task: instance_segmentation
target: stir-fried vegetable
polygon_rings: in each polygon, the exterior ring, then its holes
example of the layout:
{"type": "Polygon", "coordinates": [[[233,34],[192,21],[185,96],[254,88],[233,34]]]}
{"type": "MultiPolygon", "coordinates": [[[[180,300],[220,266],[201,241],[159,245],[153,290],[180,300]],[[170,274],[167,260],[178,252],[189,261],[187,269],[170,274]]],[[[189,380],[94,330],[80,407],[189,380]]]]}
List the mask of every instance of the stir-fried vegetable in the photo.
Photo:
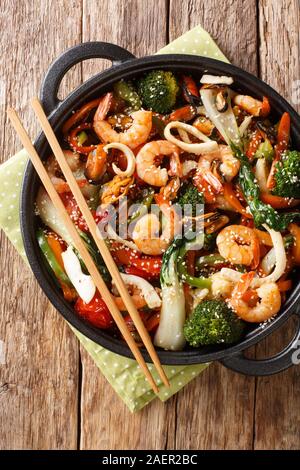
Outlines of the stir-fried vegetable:
{"type": "Polygon", "coordinates": [[[79,296],[85,303],[89,303],[93,298],[96,292],[96,288],[94,283],[90,275],[87,275],[82,272],[80,261],[74,252],[71,246],[69,246],[66,251],[62,253],[62,256],[65,270],[71,281],[79,296]]]}
{"type": "MultiPolygon", "coordinates": [[[[195,347],[213,344],[229,344],[239,340],[244,331],[244,321],[259,323],[270,319],[278,313],[292,286],[290,273],[300,262],[300,228],[296,222],[300,220],[300,152],[293,149],[290,137],[291,117],[286,111],[276,124],[268,97],[255,97],[232,90],[233,77],[205,74],[201,77],[161,70],[152,70],[126,81],[121,79],[101,97],[86,103],[68,118],[62,129],[64,154],[95,220],[107,238],[107,244],[144,324],[154,339],[155,345],[168,350],[181,350],[186,342],[195,347]],[[203,221],[203,232],[198,228],[203,221]],[[128,213],[125,219],[126,200],[128,213]]],[[[96,290],[85,265],[45,191],[40,189],[35,206],[43,225],[36,235],[47,267],[68,301],[72,303],[77,314],[98,328],[111,328],[112,334],[121,337],[101,296],[96,290]]],[[[108,287],[137,344],[142,347],[142,342],[123,301],[105,266],[87,225],[55,158],[52,154],[45,165],[53,184],[108,287]]]]}
{"type": "Polygon", "coordinates": [[[113,320],[111,315],[105,303],[97,291],[93,299],[87,303],[79,297],[74,306],[75,311],[83,318],[90,323],[96,327],[103,329],[107,329],[113,326],[113,320]]]}
{"type": "Polygon", "coordinates": [[[276,163],[275,167],[275,171],[274,175],[275,185],[272,191],[275,195],[287,198],[300,198],[300,152],[294,151],[286,151],[282,156],[280,161],[276,163]]]}
{"type": "Polygon", "coordinates": [[[177,269],[178,247],[181,243],[181,239],[174,241],[165,253],[163,257],[163,262],[161,272],[160,280],[162,292],[162,305],[159,326],[155,335],[154,341],[155,345],[167,350],[179,350],[183,349],[185,342],[183,330],[185,319],[185,297],[182,283],[179,279],[177,269]]]}
{"type": "Polygon", "coordinates": [[[143,105],[149,109],[159,113],[169,113],[175,104],[179,89],[179,87],[176,79],[172,72],[157,70],[148,73],[139,80],[138,89],[143,105]]]}
{"type": "Polygon", "coordinates": [[[37,240],[42,252],[55,275],[57,279],[63,283],[69,286],[73,286],[69,278],[64,270],[61,266],[59,262],[51,248],[48,243],[46,235],[42,229],[38,229],[37,234],[37,240]]]}
{"type": "Polygon", "coordinates": [[[176,201],[184,210],[184,207],[191,209],[191,216],[195,218],[198,209],[198,215],[201,208],[203,208],[204,200],[203,194],[199,192],[197,188],[190,183],[188,183],[181,186],[178,196],[178,200],[176,201]]]}
{"type": "Polygon", "coordinates": [[[140,98],[138,94],[131,83],[124,80],[121,80],[115,84],[114,87],[114,92],[118,98],[122,99],[123,100],[128,104],[129,104],[133,111],[141,108],[141,102],[140,98]]]}
{"type": "Polygon", "coordinates": [[[236,146],[240,145],[240,137],[239,130],[237,124],[236,119],[232,110],[231,103],[228,93],[227,94],[227,109],[223,112],[218,111],[216,104],[216,99],[218,92],[218,88],[202,88],[200,92],[201,97],[209,118],[214,124],[220,133],[227,144],[230,145],[232,141],[236,146]]]}
{"type": "Polygon", "coordinates": [[[203,345],[220,344],[230,344],[238,341],[241,337],[245,328],[245,323],[237,317],[233,310],[223,300],[203,300],[195,309],[192,314],[187,320],[184,326],[184,335],[188,343],[195,348],[203,345]]]}
{"type": "Polygon", "coordinates": [[[260,198],[260,191],[255,179],[250,162],[239,148],[232,144],[232,148],[236,156],[241,161],[241,166],[239,174],[239,182],[254,220],[255,226],[258,227],[265,223],[274,230],[281,231],[285,230],[287,228],[288,224],[295,220],[300,220],[300,212],[291,212],[280,214],[269,205],[262,202],[260,198]]]}

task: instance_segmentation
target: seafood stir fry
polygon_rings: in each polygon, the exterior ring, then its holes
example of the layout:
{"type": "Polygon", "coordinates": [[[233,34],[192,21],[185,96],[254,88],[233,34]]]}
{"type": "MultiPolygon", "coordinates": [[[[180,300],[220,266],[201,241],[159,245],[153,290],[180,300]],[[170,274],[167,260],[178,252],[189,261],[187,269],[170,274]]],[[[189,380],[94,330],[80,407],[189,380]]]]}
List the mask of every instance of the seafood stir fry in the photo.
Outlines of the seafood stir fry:
{"type": "MultiPolygon", "coordinates": [[[[67,161],[117,264],[142,319],[157,347],[172,350],[216,344],[230,344],[240,340],[251,324],[269,321],[278,314],[292,286],[292,273],[300,263],[300,152],[294,149],[290,137],[290,116],[286,111],[279,119],[274,116],[268,98],[243,95],[236,91],[233,77],[205,75],[199,78],[160,70],[154,70],[127,82],[123,80],[116,83],[112,90],[80,107],[64,122],[62,144],[67,161]],[[127,211],[125,221],[122,212],[126,202],[127,211]],[[186,221],[190,227],[183,231],[186,221]]],[[[72,304],[78,315],[97,328],[110,330],[112,335],[120,335],[107,307],[96,288],[45,190],[41,186],[36,202],[39,225],[37,239],[46,262],[65,299],[72,304]]],[[[54,157],[50,156],[44,164],[54,185],[108,286],[135,339],[139,343],[138,333],[90,235],[84,219],[54,157]]]]}

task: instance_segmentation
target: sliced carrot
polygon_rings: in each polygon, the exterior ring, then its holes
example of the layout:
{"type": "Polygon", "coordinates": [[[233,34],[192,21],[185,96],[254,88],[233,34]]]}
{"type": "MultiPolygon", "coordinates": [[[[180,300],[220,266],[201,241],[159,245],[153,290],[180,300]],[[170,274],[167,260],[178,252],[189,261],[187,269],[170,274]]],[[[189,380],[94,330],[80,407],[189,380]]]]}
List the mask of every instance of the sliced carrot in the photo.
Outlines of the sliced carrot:
{"type": "Polygon", "coordinates": [[[296,206],[300,204],[300,200],[298,199],[280,197],[280,196],[273,195],[269,193],[265,192],[261,192],[260,195],[260,199],[265,203],[271,205],[274,209],[278,209],[291,208],[296,206]]]}
{"type": "Polygon", "coordinates": [[[255,130],[253,134],[248,146],[246,153],[246,155],[250,161],[253,159],[256,152],[259,146],[263,139],[261,134],[259,130],[255,130]]]}
{"type": "Polygon", "coordinates": [[[270,247],[273,247],[273,243],[271,237],[269,233],[255,228],[254,230],[260,241],[263,244],[270,247]]]}
{"type": "Polygon", "coordinates": [[[190,105],[186,105],[174,111],[170,114],[169,119],[171,121],[178,121],[176,120],[185,121],[189,121],[195,117],[196,116],[196,112],[194,107],[190,105]]]}
{"type": "Polygon", "coordinates": [[[146,329],[150,332],[154,331],[158,326],[160,321],[160,313],[158,312],[151,316],[146,322],[146,329]]]}
{"type": "Polygon", "coordinates": [[[287,150],[289,142],[290,136],[290,128],[291,124],[290,117],[289,113],[285,112],[282,116],[278,126],[277,139],[277,144],[275,147],[275,157],[272,163],[271,169],[268,177],[267,184],[268,189],[273,189],[275,186],[275,180],[276,164],[280,161],[282,153],[287,150]]]}
{"type": "Polygon", "coordinates": [[[235,194],[231,183],[224,183],[223,187],[224,189],[224,194],[223,192],[224,197],[226,200],[232,207],[236,211],[241,214],[246,218],[251,219],[253,218],[251,214],[247,213],[245,209],[240,202],[235,194]]]}
{"type": "MultiPolygon", "coordinates": [[[[57,239],[55,234],[51,233],[50,233],[46,235],[46,237],[47,241],[57,261],[63,270],[65,271],[62,256],[62,252],[64,251],[62,245],[58,239],[57,239]]],[[[63,291],[64,298],[68,301],[71,302],[77,299],[78,295],[76,291],[73,287],[69,286],[63,282],[59,280],[59,283],[63,291]]]]}
{"type": "Polygon", "coordinates": [[[56,235],[52,233],[48,233],[46,236],[47,241],[55,257],[61,268],[65,271],[62,256],[62,252],[64,251],[59,240],[58,240],[56,235]]]}

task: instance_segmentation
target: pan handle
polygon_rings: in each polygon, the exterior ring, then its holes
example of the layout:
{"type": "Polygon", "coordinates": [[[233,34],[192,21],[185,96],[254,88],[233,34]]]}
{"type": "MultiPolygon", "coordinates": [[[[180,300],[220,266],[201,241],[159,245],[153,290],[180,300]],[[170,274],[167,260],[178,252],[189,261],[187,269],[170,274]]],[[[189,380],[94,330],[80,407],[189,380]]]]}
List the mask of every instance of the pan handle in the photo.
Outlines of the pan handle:
{"type": "Polygon", "coordinates": [[[64,76],[69,69],[76,64],[87,59],[96,58],[108,59],[112,61],[112,67],[126,61],[135,58],[135,56],[125,49],[114,44],[103,42],[86,42],[75,46],[67,50],[58,57],[50,66],[43,81],[40,94],[44,109],[47,115],[51,114],[54,109],[56,109],[60,102],[57,96],[57,93],[61,82],[64,76]]]}
{"type": "Polygon", "coordinates": [[[281,352],[270,358],[260,360],[250,359],[245,357],[243,351],[223,359],[219,361],[224,366],[236,372],[247,375],[254,376],[266,376],[279,373],[294,365],[300,364],[300,317],[298,313],[297,318],[297,323],[295,336],[289,344],[281,352]]]}

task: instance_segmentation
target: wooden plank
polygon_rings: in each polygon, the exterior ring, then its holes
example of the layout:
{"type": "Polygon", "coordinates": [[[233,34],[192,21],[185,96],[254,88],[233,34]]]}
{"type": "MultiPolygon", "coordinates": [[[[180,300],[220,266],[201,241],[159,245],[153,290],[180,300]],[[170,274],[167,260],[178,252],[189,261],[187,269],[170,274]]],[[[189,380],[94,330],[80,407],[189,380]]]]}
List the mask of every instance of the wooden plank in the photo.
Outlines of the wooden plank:
{"type": "MultiPolygon", "coordinates": [[[[210,367],[179,394],[177,400],[176,425],[176,448],[205,449],[248,449],[252,448],[253,419],[255,379],[234,374],[216,363],[210,367]]],[[[256,4],[254,0],[246,1],[221,1],[223,0],[181,2],[180,0],[171,0],[170,7],[170,41],[181,35],[187,30],[199,24],[205,28],[212,36],[225,54],[234,63],[256,74],[256,39],[257,35],[256,26],[256,4]]]]}
{"type": "MultiPolygon", "coordinates": [[[[77,447],[77,410],[78,366],[79,362],[77,341],[66,323],[52,307],[38,286],[31,272],[1,233],[1,267],[2,279],[0,285],[0,339],[6,342],[6,365],[0,365],[0,448],[5,449],[73,449],[77,447]]],[[[51,61],[68,46],[80,41],[81,2],[77,1],[60,0],[54,4],[50,0],[36,1],[30,0],[14,2],[3,0],[1,4],[0,26],[1,32],[1,55],[0,59],[1,95],[1,158],[5,160],[21,147],[6,117],[4,108],[9,105],[16,106],[32,136],[37,134],[37,126],[27,102],[33,95],[38,93],[42,78],[51,61]]],[[[80,68],[69,74],[64,87],[64,91],[80,82],[80,68]]]]}
{"type": "Polygon", "coordinates": [[[114,391],[85,350],[81,348],[81,357],[83,366],[82,373],[83,379],[81,401],[81,449],[108,449],[112,450],[151,449],[165,449],[171,442],[171,448],[174,448],[175,424],[174,403],[172,398],[165,405],[158,400],[152,402],[140,412],[132,414],[114,391]]]}
{"type": "MultiPolygon", "coordinates": [[[[167,444],[169,435],[174,436],[175,420],[172,411],[172,400],[166,406],[156,400],[140,413],[132,415],[112,389],[85,351],[81,349],[82,363],[82,375],[83,379],[81,401],[81,449],[163,449],[167,444]]],[[[83,40],[103,40],[119,44],[138,56],[154,53],[166,43],[166,2],[162,0],[151,1],[143,0],[117,0],[113,2],[106,0],[101,2],[101,9],[97,0],[83,0],[83,40]]],[[[108,64],[97,61],[88,61],[83,67],[83,79],[97,72],[108,64]]]]}
{"type": "MultiPolygon", "coordinates": [[[[260,69],[262,78],[284,96],[299,112],[299,85],[297,97],[296,89],[300,74],[299,54],[300,50],[300,36],[299,31],[300,19],[299,0],[279,0],[275,2],[268,0],[259,1],[260,69]]],[[[299,415],[300,399],[299,387],[300,367],[295,367],[283,373],[270,377],[258,379],[257,384],[255,419],[255,438],[254,445],[256,449],[299,449],[300,439],[300,419],[299,415]]],[[[285,326],[258,346],[257,351],[258,357],[270,357],[281,350],[292,338],[295,326],[292,320],[285,326]]]]}
{"type": "Polygon", "coordinates": [[[183,2],[180,0],[170,0],[169,29],[169,33],[170,41],[174,39],[195,26],[200,25],[209,32],[227,58],[235,65],[239,66],[254,74],[257,72],[257,39],[256,16],[256,0],[187,0],[183,2]]]}

